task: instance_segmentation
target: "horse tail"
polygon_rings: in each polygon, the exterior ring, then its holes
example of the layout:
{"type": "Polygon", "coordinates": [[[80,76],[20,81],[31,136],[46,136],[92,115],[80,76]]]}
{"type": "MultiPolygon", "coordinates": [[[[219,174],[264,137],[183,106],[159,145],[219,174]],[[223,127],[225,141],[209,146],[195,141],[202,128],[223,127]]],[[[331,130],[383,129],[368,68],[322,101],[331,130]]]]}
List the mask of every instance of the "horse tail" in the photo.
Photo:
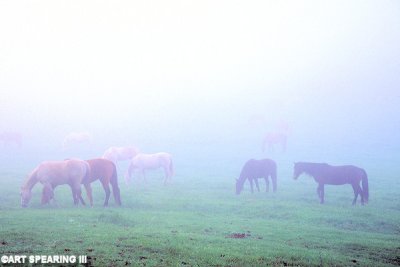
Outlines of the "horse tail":
{"type": "Polygon", "coordinates": [[[90,164],[86,161],[84,161],[86,169],[85,175],[83,177],[81,183],[82,184],[90,183],[91,177],[91,171],[90,164]]]}
{"type": "Polygon", "coordinates": [[[118,205],[121,205],[120,192],[120,190],[118,184],[118,178],[117,173],[116,166],[113,162],[113,171],[112,175],[110,179],[110,182],[111,184],[114,197],[115,200],[118,205]]]}
{"type": "Polygon", "coordinates": [[[362,179],[362,187],[364,198],[364,200],[367,204],[369,197],[369,192],[368,179],[367,174],[365,170],[363,170],[362,179]]]}

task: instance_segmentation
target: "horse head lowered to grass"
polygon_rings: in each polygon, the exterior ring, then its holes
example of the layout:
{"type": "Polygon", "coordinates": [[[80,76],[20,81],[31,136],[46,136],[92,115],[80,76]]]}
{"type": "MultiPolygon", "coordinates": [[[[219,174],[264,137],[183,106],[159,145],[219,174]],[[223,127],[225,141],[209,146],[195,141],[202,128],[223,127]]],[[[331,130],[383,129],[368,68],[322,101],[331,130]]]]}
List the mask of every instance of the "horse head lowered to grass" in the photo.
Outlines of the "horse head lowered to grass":
{"type": "Polygon", "coordinates": [[[174,172],[172,159],[172,155],[168,153],[164,152],[157,153],[151,154],[146,154],[140,153],[131,159],[128,169],[127,173],[125,175],[127,185],[132,175],[135,170],[141,173],[143,180],[146,182],[145,172],[146,170],[162,168],[164,169],[165,178],[164,179],[164,186],[169,182],[171,182],[174,172]]]}
{"type": "Polygon", "coordinates": [[[253,194],[253,179],[255,183],[258,190],[260,192],[258,181],[259,178],[264,178],[266,183],[266,190],[268,193],[269,187],[269,182],[268,178],[270,177],[272,181],[273,188],[273,192],[276,192],[277,188],[277,169],[275,161],[268,159],[254,160],[256,159],[249,159],[245,164],[242,169],[239,179],[236,180],[236,194],[240,194],[243,188],[244,182],[248,179],[251,187],[251,191],[253,194]]]}
{"type": "Polygon", "coordinates": [[[328,164],[324,163],[319,163],[299,162],[294,164],[294,179],[297,179],[300,175],[304,173],[308,175],[313,177],[316,182],[318,183],[317,192],[321,204],[325,203],[324,202],[324,184],[335,185],[340,185],[349,184],[352,186],[354,193],[354,198],[352,204],[355,205],[359,194],[361,197],[361,204],[367,203],[369,197],[368,180],[366,171],[364,169],[354,166],[350,165],[340,166],[332,166],[328,164]],[[359,186],[361,181],[362,186],[363,187],[359,186]]]}
{"type": "Polygon", "coordinates": [[[70,160],[58,161],[45,161],[38,165],[30,174],[21,188],[21,207],[27,207],[32,197],[32,188],[39,182],[43,185],[42,198],[41,204],[47,204],[52,199],[54,199],[54,188],[59,185],[68,184],[71,188],[73,200],[75,205],[78,205],[80,200],[83,205],[85,205],[81,195],[81,185],[82,181],[90,179],[90,167],[88,163],[82,160],[74,159],[68,159],[70,160]]]}

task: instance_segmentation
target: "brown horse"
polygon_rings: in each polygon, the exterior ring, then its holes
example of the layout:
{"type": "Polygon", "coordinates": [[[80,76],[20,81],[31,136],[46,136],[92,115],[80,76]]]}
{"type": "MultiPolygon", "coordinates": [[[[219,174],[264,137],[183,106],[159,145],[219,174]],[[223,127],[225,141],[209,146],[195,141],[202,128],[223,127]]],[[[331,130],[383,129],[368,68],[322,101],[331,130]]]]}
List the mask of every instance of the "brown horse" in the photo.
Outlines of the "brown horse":
{"type": "Polygon", "coordinates": [[[351,184],[354,192],[354,198],[352,204],[355,205],[359,194],[361,197],[361,204],[367,203],[369,196],[368,181],[367,174],[364,169],[354,166],[350,165],[340,166],[332,166],[325,163],[319,163],[299,162],[294,164],[294,179],[296,179],[303,173],[307,174],[313,177],[318,184],[317,193],[321,204],[325,203],[324,202],[324,184],[336,185],[351,184]],[[362,184],[362,189],[360,186],[360,181],[362,184]]]}
{"type": "Polygon", "coordinates": [[[253,179],[255,183],[258,191],[260,191],[258,182],[257,178],[264,178],[266,182],[266,192],[270,191],[269,190],[269,181],[268,179],[270,176],[273,184],[273,192],[276,192],[277,188],[277,170],[275,161],[268,159],[254,160],[256,159],[251,159],[246,162],[241,171],[239,179],[236,179],[236,194],[240,194],[243,188],[244,182],[248,179],[250,183],[251,189],[252,194],[253,192],[253,179]]]}
{"type": "Polygon", "coordinates": [[[52,199],[54,199],[54,188],[59,185],[67,184],[71,187],[74,204],[78,205],[80,200],[83,205],[85,204],[81,196],[81,182],[86,179],[89,179],[90,175],[90,167],[88,163],[84,161],[76,159],[69,159],[71,160],[59,161],[45,161],[38,165],[30,174],[21,189],[21,206],[26,208],[29,203],[32,196],[32,188],[39,182],[43,184],[42,200],[41,203],[44,204],[48,203],[52,199]]]}
{"type": "Polygon", "coordinates": [[[110,189],[109,184],[111,184],[115,201],[116,201],[117,205],[121,205],[120,195],[120,191],[118,185],[118,181],[116,168],[115,164],[111,161],[106,159],[100,158],[85,160],[89,164],[91,171],[90,178],[82,180],[82,184],[84,184],[91,206],[93,206],[92,190],[90,184],[91,183],[98,179],[101,183],[104,189],[106,195],[104,203],[104,206],[108,206],[108,203],[110,195],[110,189]]]}
{"type": "Polygon", "coordinates": [[[262,151],[264,152],[266,149],[267,146],[269,151],[273,151],[275,145],[280,144],[282,148],[283,153],[284,152],[286,151],[287,143],[287,134],[284,132],[269,132],[264,136],[262,144],[262,151]]]}

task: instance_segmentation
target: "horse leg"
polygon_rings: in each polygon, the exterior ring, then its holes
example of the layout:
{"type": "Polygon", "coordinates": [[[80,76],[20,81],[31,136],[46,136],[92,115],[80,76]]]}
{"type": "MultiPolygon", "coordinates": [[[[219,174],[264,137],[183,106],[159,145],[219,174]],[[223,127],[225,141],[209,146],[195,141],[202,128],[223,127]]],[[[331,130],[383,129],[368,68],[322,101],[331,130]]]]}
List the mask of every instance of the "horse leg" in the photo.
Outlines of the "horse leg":
{"type": "Polygon", "coordinates": [[[90,183],[86,184],[84,184],[84,185],[86,192],[88,198],[90,203],[91,207],[93,207],[92,189],[91,188],[90,183]]]}
{"type": "Polygon", "coordinates": [[[358,195],[358,191],[355,185],[356,184],[352,184],[352,186],[354,194],[354,198],[352,204],[353,205],[355,205],[357,200],[358,195]]]}
{"type": "Polygon", "coordinates": [[[260,191],[258,180],[256,177],[254,180],[256,187],[258,191],[259,193],[260,191]]]}
{"type": "Polygon", "coordinates": [[[78,183],[71,186],[72,191],[75,205],[79,205],[79,202],[80,200],[83,205],[86,205],[83,199],[81,194],[81,190],[80,183],[78,183]]]}
{"type": "Polygon", "coordinates": [[[79,203],[79,199],[77,199],[77,196],[74,186],[70,185],[72,193],[72,194],[74,205],[78,205],[79,203]]]}
{"type": "Polygon", "coordinates": [[[266,192],[269,192],[269,182],[268,177],[265,178],[266,186],[266,192]]]}
{"type": "Polygon", "coordinates": [[[321,202],[319,203],[323,204],[324,202],[324,184],[321,184],[321,188],[320,192],[321,196],[321,202]]]}
{"type": "Polygon", "coordinates": [[[361,188],[359,184],[352,184],[353,189],[354,193],[354,198],[352,204],[353,205],[355,205],[357,201],[358,195],[359,193],[361,198],[361,203],[363,206],[364,202],[363,193],[361,188]]]}
{"type": "Polygon", "coordinates": [[[110,188],[108,183],[102,181],[102,185],[104,190],[106,194],[105,201],[103,205],[104,207],[108,206],[108,203],[110,195],[110,188]]]}
{"type": "Polygon", "coordinates": [[[254,193],[253,188],[253,179],[249,179],[249,181],[251,188],[251,193],[254,193]]]}
{"type": "Polygon", "coordinates": [[[321,204],[323,203],[322,194],[321,190],[322,192],[322,186],[324,185],[320,184],[319,184],[317,188],[317,194],[319,198],[321,204]]]}
{"type": "Polygon", "coordinates": [[[76,184],[75,187],[76,187],[75,191],[77,196],[78,202],[79,205],[79,200],[81,201],[82,205],[86,206],[84,205],[86,205],[84,199],[83,200],[81,190],[81,186],[80,182],[76,184]]]}
{"type": "Polygon", "coordinates": [[[358,183],[357,185],[361,199],[361,203],[363,206],[365,201],[364,200],[364,193],[362,189],[358,183]]]}

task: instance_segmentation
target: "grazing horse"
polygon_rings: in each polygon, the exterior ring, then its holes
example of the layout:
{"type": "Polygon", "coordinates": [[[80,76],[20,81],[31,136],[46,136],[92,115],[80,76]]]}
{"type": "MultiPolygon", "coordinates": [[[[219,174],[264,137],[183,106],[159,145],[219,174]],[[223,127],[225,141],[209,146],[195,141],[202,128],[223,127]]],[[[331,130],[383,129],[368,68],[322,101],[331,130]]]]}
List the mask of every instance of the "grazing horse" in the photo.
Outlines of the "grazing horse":
{"type": "Polygon", "coordinates": [[[269,190],[269,182],[268,178],[271,177],[272,182],[273,186],[273,192],[276,192],[277,188],[277,169],[275,161],[268,159],[254,160],[256,159],[251,159],[246,162],[241,171],[239,179],[236,179],[236,194],[240,194],[243,188],[244,182],[248,179],[251,187],[251,191],[253,194],[253,180],[254,180],[258,191],[260,191],[258,182],[257,178],[264,178],[266,182],[266,192],[270,191],[269,190]]]}
{"type": "Polygon", "coordinates": [[[91,144],[92,142],[92,136],[87,132],[72,132],[65,136],[65,137],[62,144],[63,150],[65,150],[77,144],[91,144]]]}
{"type": "Polygon", "coordinates": [[[89,164],[91,172],[88,180],[83,180],[82,183],[85,186],[86,192],[90,202],[90,205],[93,206],[92,190],[90,184],[91,183],[98,179],[101,183],[106,194],[105,200],[104,202],[104,206],[108,206],[108,203],[110,195],[110,189],[109,184],[111,184],[114,197],[115,201],[119,206],[121,205],[120,194],[120,189],[119,191],[117,172],[115,164],[110,160],[99,158],[94,159],[86,160],[89,164]]]}
{"type": "Polygon", "coordinates": [[[174,172],[173,167],[172,158],[171,154],[163,152],[152,154],[145,154],[141,153],[135,156],[131,161],[126,174],[125,177],[127,184],[130,179],[134,170],[138,170],[142,174],[144,181],[146,181],[145,174],[145,170],[152,169],[157,169],[161,167],[164,169],[165,177],[164,181],[164,185],[171,181],[174,172]]]}
{"type": "Polygon", "coordinates": [[[286,151],[287,141],[287,134],[283,132],[269,132],[264,136],[262,144],[262,151],[264,152],[267,145],[269,151],[273,151],[274,149],[274,145],[279,144],[281,145],[283,153],[284,152],[286,151]]]}
{"type": "Polygon", "coordinates": [[[317,163],[299,162],[294,164],[294,179],[296,179],[303,173],[312,176],[317,183],[318,183],[317,192],[321,204],[325,203],[324,202],[324,184],[335,185],[351,184],[354,192],[354,198],[352,204],[355,205],[359,194],[361,197],[361,204],[367,203],[369,197],[368,180],[366,171],[364,169],[354,166],[349,165],[341,166],[332,166],[325,163],[317,163]],[[361,181],[362,187],[361,189],[360,183],[361,181]]]}
{"type": "Polygon", "coordinates": [[[54,188],[59,185],[67,184],[71,187],[74,204],[78,205],[80,200],[83,205],[85,204],[81,196],[81,182],[84,180],[90,179],[90,167],[88,163],[84,161],[76,159],[69,159],[71,160],[59,161],[45,161],[38,165],[29,175],[23,186],[21,188],[21,206],[26,208],[32,196],[31,189],[39,182],[43,184],[42,199],[41,203],[44,204],[48,203],[52,199],[54,199],[54,188]]]}
{"type": "Polygon", "coordinates": [[[127,147],[113,147],[115,146],[108,148],[104,153],[102,157],[102,158],[107,159],[111,161],[115,164],[119,161],[129,160],[136,156],[139,152],[139,150],[135,147],[131,146],[127,147]]]}
{"type": "Polygon", "coordinates": [[[1,133],[0,134],[0,141],[2,141],[4,147],[13,145],[14,144],[20,148],[21,146],[22,148],[22,137],[20,133],[16,132],[3,132],[1,133]]]}

